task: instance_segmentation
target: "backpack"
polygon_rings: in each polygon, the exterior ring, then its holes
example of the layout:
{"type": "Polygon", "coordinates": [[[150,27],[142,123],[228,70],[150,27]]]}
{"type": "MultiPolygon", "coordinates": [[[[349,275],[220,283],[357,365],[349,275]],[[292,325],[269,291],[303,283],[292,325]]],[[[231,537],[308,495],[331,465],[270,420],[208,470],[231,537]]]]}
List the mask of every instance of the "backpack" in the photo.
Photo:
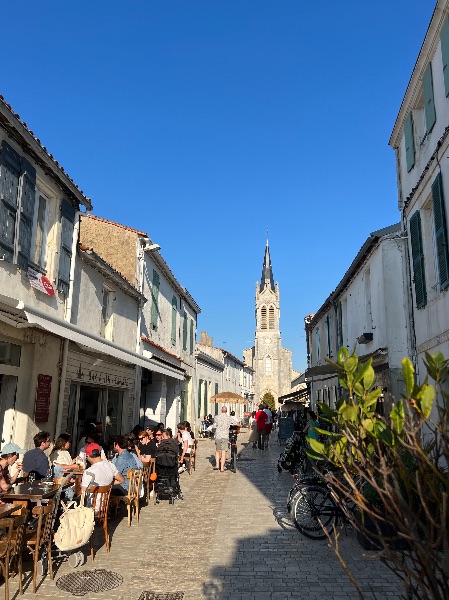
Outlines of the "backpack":
{"type": "Polygon", "coordinates": [[[74,549],[82,546],[88,542],[93,532],[95,523],[94,516],[94,509],[81,506],[77,506],[75,502],[71,502],[66,505],[62,502],[60,503],[64,506],[64,511],[60,518],[60,524],[54,536],[54,541],[57,547],[63,551],[74,549]]]}

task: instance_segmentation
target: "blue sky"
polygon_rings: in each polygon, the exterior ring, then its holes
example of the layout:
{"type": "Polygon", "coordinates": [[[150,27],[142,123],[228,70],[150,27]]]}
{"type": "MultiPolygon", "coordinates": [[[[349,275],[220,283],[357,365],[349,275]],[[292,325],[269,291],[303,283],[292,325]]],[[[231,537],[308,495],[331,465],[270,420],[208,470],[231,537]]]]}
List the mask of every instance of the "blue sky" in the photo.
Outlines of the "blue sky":
{"type": "Polygon", "coordinates": [[[297,0],[180,0],[41,2],[23,0],[19,16],[13,2],[2,6],[2,59],[0,92],[93,202],[95,214],[148,232],[175,274],[200,305],[199,329],[213,335],[214,343],[239,356],[253,343],[255,282],[260,279],[267,226],[274,274],[281,291],[281,325],[283,345],[293,350],[293,367],[300,371],[306,367],[304,316],[317,310],[337,284],[370,232],[399,221],[394,155],[387,142],[435,5],[435,0],[379,0],[373,4],[352,0],[312,2],[297,0]]]}

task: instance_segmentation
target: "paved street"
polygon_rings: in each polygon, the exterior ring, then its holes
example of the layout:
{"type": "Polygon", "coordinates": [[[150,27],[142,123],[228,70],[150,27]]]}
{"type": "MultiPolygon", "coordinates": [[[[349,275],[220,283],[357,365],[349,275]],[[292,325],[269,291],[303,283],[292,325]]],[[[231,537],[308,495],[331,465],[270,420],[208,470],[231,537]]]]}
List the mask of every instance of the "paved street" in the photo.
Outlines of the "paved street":
{"type": "MultiPolygon", "coordinates": [[[[275,465],[281,449],[274,439],[268,451],[262,452],[246,446],[247,432],[240,436],[241,450],[238,473],[213,471],[210,459],[215,445],[207,439],[199,442],[198,467],[195,475],[182,474],[181,481],[185,499],[172,506],[167,502],[142,508],[139,527],[134,523],[128,529],[126,519],[111,523],[111,553],[107,555],[103,546],[99,549],[94,564],[90,561],[75,571],[65,561],[59,568],[53,582],[47,577],[39,587],[36,598],[74,598],[71,594],[61,592],[54,583],[62,574],[95,568],[105,568],[123,575],[123,584],[115,590],[83,596],[87,599],[136,600],[144,590],[163,592],[185,591],[184,600],[238,600],[265,599],[280,600],[292,598],[346,600],[358,597],[327,543],[307,540],[292,526],[285,509],[285,499],[291,481],[285,472],[278,474],[275,465]]],[[[341,535],[340,547],[349,567],[357,577],[367,599],[400,598],[400,589],[393,577],[375,558],[365,558],[352,533],[341,535]]],[[[12,582],[11,598],[18,598],[15,578],[12,582]]],[[[96,534],[97,548],[102,544],[102,537],[96,534]]],[[[25,593],[31,597],[29,586],[25,593]]]]}

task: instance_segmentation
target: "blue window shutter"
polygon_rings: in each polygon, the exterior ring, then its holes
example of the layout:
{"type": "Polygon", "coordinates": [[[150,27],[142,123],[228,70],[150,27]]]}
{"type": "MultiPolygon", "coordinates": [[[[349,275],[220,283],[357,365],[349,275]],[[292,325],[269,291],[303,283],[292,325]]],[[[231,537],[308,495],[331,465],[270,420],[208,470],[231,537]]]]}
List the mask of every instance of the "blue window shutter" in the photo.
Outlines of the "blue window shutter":
{"type": "Polygon", "coordinates": [[[22,177],[21,200],[21,205],[19,227],[18,262],[21,269],[27,270],[30,258],[32,230],[34,213],[35,201],[36,171],[34,167],[24,158],[22,158],[22,177]]]}
{"type": "Polygon", "coordinates": [[[203,380],[199,379],[198,384],[198,418],[201,418],[201,402],[202,398],[201,389],[201,385],[203,380]]]}
{"type": "Polygon", "coordinates": [[[425,279],[424,256],[421,229],[421,222],[419,210],[412,215],[409,221],[411,244],[414,279],[414,284],[417,308],[421,308],[425,306],[427,302],[426,285],[425,279]]]}
{"type": "Polygon", "coordinates": [[[413,167],[415,163],[415,149],[414,136],[413,117],[411,112],[407,117],[404,124],[404,133],[405,141],[406,157],[407,171],[409,172],[413,167]]]}
{"type": "Polygon", "coordinates": [[[435,230],[437,257],[439,272],[440,284],[441,288],[446,288],[449,284],[449,269],[448,246],[448,241],[444,199],[441,174],[439,173],[432,185],[432,189],[433,207],[435,230]]]}
{"type": "Polygon", "coordinates": [[[427,132],[431,131],[434,125],[436,120],[436,116],[434,100],[433,83],[431,62],[426,67],[424,74],[423,81],[424,105],[426,122],[427,132]]]}
{"type": "Polygon", "coordinates": [[[441,32],[441,49],[443,68],[443,73],[445,89],[446,97],[449,95],[449,17],[447,17],[444,22],[441,32]]]}
{"type": "Polygon", "coordinates": [[[184,310],[183,321],[183,350],[186,351],[187,349],[187,314],[184,310]]]}
{"type": "Polygon", "coordinates": [[[71,203],[64,198],[61,205],[61,240],[59,257],[58,278],[58,282],[57,287],[58,291],[66,295],[68,294],[70,285],[70,270],[72,255],[72,247],[74,226],[75,214],[75,210],[71,203]]]}
{"type": "Polygon", "coordinates": [[[172,345],[176,345],[176,336],[177,314],[177,300],[176,296],[172,296],[172,314],[171,335],[171,341],[172,345]]]}
{"type": "Polygon", "coordinates": [[[159,274],[153,269],[153,276],[151,294],[152,298],[151,313],[151,325],[152,329],[156,330],[158,323],[158,316],[159,312],[158,303],[160,280],[159,274]]]}
{"type": "Polygon", "coordinates": [[[21,157],[7,142],[3,140],[1,148],[0,159],[0,257],[9,262],[13,262],[14,254],[15,227],[18,204],[19,183],[21,168],[21,157]]]}
{"type": "Polygon", "coordinates": [[[190,354],[193,355],[194,349],[194,322],[192,319],[190,322],[190,354]]]}

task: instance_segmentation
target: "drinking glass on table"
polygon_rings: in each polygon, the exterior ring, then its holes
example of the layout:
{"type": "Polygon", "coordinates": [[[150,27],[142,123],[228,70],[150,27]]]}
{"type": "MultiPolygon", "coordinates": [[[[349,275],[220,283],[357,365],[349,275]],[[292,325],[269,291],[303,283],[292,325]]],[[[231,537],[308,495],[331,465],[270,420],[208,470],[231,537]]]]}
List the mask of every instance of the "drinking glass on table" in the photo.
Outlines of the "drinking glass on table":
{"type": "MultiPolygon", "coordinates": [[[[35,474],[34,472],[30,472],[28,476],[28,481],[31,485],[35,480],[35,474]]],[[[32,486],[30,486],[30,491],[32,488],[32,486]]]]}

